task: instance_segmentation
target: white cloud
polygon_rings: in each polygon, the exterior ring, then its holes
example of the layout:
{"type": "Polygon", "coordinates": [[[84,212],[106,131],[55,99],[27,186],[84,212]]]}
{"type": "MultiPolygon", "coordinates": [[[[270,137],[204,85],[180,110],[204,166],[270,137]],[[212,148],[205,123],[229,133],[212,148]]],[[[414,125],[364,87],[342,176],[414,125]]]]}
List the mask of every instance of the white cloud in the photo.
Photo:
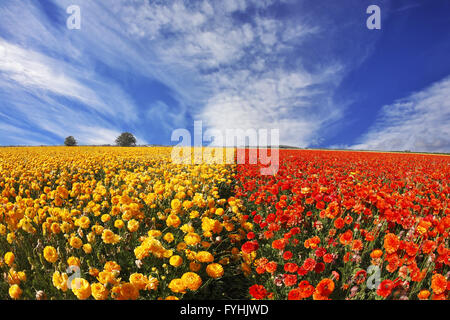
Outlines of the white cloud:
{"type": "MultiPolygon", "coordinates": [[[[317,141],[325,124],[340,118],[341,110],[329,98],[346,69],[338,62],[323,59],[308,72],[304,67],[304,56],[308,49],[302,42],[311,35],[321,32],[320,23],[300,12],[294,19],[277,19],[261,13],[272,4],[273,0],[243,0],[186,2],[178,0],[156,1],[118,0],[105,4],[100,1],[78,0],[82,13],[82,30],[56,29],[32,2],[14,2],[0,9],[0,20],[10,27],[16,54],[0,66],[10,81],[0,80],[4,88],[15,82],[40,99],[40,111],[33,113],[20,98],[18,90],[11,90],[17,96],[8,98],[30,123],[36,122],[41,127],[55,134],[74,130],[84,137],[83,129],[71,124],[76,122],[96,128],[106,139],[110,139],[117,124],[123,120],[130,124],[148,119],[160,119],[165,128],[187,126],[185,114],[202,121],[211,129],[238,128],[264,128],[277,127],[281,129],[281,143],[306,146],[317,141]],[[128,94],[118,85],[96,72],[97,60],[113,70],[157,80],[168,87],[180,108],[174,110],[163,102],[136,106],[128,94]],[[95,109],[73,114],[67,105],[60,106],[46,91],[78,100],[95,109]],[[250,8],[257,8],[254,15],[248,17],[245,23],[236,20],[233,14],[250,8]],[[140,107],[147,118],[132,117],[140,107]],[[17,20],[27,22],[18,25],[17,20]]],[[[63,13],[73,0],[54,1],[63,13]]]]}
{"type": "Polygon", "coordinates": [[[301,63],[301,56],[297,57],[298,65],[286,70],[284,54],[293,54],[293,47],[300,45],[305,37],[317,32],[320,28],[303,24],[301,20],[279,20],[257,14],[253,16],[245,23],[237,23],[229,13],[246,9],[251,6],[263,8],[271,5],[274,1],[241,1],[209,2],[205,1],[189,7],[184,6],[182,1],[169,1],[163,6],[155,2],[146,2],[130,7],[122,3],[114,10],[118,13],[121,6],[127,6],[122,17],[128,32],[142,41],[147,41],[164,68],[169,74],[173,70],[177,72],[177,77],[187,85],[194,82],[196,87],[177,91],[191,99],[196,94],[190,111],[194,118],[200,120],[210,129],[281,128],[281,143],[306,146],[317,141],[320,127],[328,121],[335,120],[340,117],[340,112],[326,97],[337,83],[338,75],[344,70],[336,63],[326,63],[313,74],[304,70],[301,63]],[[185,21],[196,22],[185,25],[185,21]]]}
{"type": "Polygon", "coordinates": [[[448,77],[424,89],[394,103],[383,107],[380,115],[375,124],[361,140],[361,142],[351,147],[355,149],[384,150],[404,150],[430,152],[450,152],[450,77],[448,77]]]}
{"type": "Polygon", "coordinates": [[[101,104],[96,95],[91,89],[84,86],[76,80],[67,75],[68,71],[76,72],[69,64],[57,61],[44,55],[31,50],[27,50],[13,44],[7,42],[0,38],[0,50],[4,53],[0,62],[0,70],[4,78],[7,78],[26,88],[48,90],[55,94],[77,99],[89,106],[96,107],[101,107],[101,104]]]}

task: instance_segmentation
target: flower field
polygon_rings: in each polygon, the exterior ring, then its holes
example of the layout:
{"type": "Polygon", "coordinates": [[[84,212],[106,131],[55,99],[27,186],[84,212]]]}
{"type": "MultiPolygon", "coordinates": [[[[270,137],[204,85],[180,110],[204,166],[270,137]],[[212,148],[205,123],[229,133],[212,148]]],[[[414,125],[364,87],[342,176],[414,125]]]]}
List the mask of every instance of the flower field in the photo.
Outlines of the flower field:
{"type": "Polygon", "coordinates": [[[293,150],[280,150],[280,168],[275,176],[260,175],[260,165],[202,164],[182,165],[171,162],[171,148],[60,147],[0,148],[0,299],[230,299],[448,299],[450,286],[449,277],[450,256],[448,238],[450,223],[450,161],[448,156],[387,153],[293,150]]]}
{"type": "Polygon", "coordinates": [[[278,299],[448,299],[450,255],[448,233],[450,225],[449,191],[450,165],[448,156],[439,156],[387,153],[320,151],[292,151],[282,150],[280,156],[280,168],[276,176],[260,176],[258,166],[244,165],[238,167],[236,178],[238,182],[236,197],[242,199],[248,213],[243,218],[254,227],[248,234],[241,250],[250,258],[245,267],[249,274],[255,274],[255,283],[250,289],[251,295],[257,299],[269,298],[278,299]]]}

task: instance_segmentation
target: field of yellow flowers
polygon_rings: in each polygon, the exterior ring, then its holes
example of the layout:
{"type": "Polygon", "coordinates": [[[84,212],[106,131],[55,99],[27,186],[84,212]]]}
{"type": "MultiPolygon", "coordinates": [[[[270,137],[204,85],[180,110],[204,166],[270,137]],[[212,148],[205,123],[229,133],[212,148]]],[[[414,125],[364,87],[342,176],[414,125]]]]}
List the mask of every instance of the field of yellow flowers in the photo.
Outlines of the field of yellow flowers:
{"type": "MultiPolygon", "coordinates": [[[[217,288],[217,280],[235,276],[240,268],[239,243],[246,233],[246,224],[240,217],[241,202],[229,196],[233,177],[233,165],[177,165],[170,161],[171,148],[59,147],[30,147],[26,148],[4,148],[0,150],[0,285],[0,299],[168,299],[195,298],[202,294],[212,296],[208,289],[217,288]]],[[[226,292],[219,292],[225,298],[226,292]]]]}

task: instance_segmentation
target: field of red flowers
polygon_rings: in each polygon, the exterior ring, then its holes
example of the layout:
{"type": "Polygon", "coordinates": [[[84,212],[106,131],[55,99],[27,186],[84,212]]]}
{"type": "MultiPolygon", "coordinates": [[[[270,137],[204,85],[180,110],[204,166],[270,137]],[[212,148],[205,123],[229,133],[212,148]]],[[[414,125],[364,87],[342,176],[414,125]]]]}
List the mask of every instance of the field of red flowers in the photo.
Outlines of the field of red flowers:
{"type": "Polygon", "coordinates": [[[236,197],[242,200],[247,214],[243,216],[248,232],[241,248],[244,258],[242,268],[251,280],[250,295],[256,299],[441,299],[449,299],[450,252],[448,234],[450,226],[450,160],[447,156],[412,154],[333,151],[293,150],[280,150],[280,167],[276,176],[262,176],[258,165],[238,165],[236,177],[236,197]]]}

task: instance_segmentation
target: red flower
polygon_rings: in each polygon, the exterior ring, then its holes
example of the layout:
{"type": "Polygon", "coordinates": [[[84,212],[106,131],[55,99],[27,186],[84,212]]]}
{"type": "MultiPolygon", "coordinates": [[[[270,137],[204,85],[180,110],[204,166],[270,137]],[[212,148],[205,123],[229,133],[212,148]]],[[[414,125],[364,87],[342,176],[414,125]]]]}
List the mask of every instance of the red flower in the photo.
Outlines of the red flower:
{"type": "Polygon", "coordinates": [[[286,244],[284,239],[277,239],[272,242],[272,246],[274,249],[283,250],[284,250],[286,244]]]}
{"type": "Polygon", "coordinates": [[[317,249],[316,249],[315,253],[316,257],[323,257],[326,253],[326,249],[321,247],[317,249]]]}
{"type": "Polygon", "coordinates": [[[314,268],[316,264],[316,262],[315,260],[311,258],[307,258],[304,262],[302,267],[306,270],[308,271],[312,271],[314,268]]]}
{"type": "Polygon", "coordinates": [[[284,265],[284,269],[286,273],[287,272],[293,273],[297,271],[298,269],[298,265],[294,263],[287,263],[284,265]]]}
{"type": "Polygon", "coordinates": [[[353,239],[353,232],[351,230],[347,230],[346,232],[342,234],[339,238],[340,243],[344,245],[347,245],[351,243],[353,239]]]}
{"type": "Polygon", "coordinates": [[[285,251],[283,254],[283,258],[284,260],[288,260],[292,258],[293,256],[292,252],[290,251],[285,251]]]}
{"type": "Polygon", "coordinates": [[[322,280],[321,280],[317,286],[315,291],[318,295],[327,297],[334,291],[335,285],[333,281],[333,280],[326,278],[322,280]]]}
{"type": "Polygon", "coordinates": [[[242,245],[241,249],[244,253],[248,254],[252,252],[257,250],[259,246],[257,241],[248,241],[242,245]]]}
{"type": "Polygon", "coordinates": [[[285,285],[288,286],[292,286],[296,284],[297,282],[297,275],[295,274],[285,274],[283,280],[285,285]]]}
{"type": "Polygon", "coordinates": [[[300,289],[296,288],[293,288],[288,294],[288,300],[301,300],[302,298],[302,291],[300,289]]]}
{"type": "Polygon", "coordinates": [[[264,299],[268,294],[268,293],[264,286],[255,284],[249,288],[249,292],[252,297],[258,300],[264,299]]]}
{"type": "Polygon", "coordinates": [[[314,270],[316,273],[320,273],[324,271],[325,267],[325,264],[321,262],[319,263],[317,263],[314,269],[314,270]]]}
{"type": "Polygon", "coordinates": [[[323,259],[325,263],[329,263],[333,262],[334,258],[333,260],[333,255],[328,253],[324,255],[323,258],[323,259]]]}
{"type": "Polygon", "coordinates": [[[274,273],[276,271],[277,267],[277,263],[273,261],[269,261],[271,262],[268,262],[265,266],[266,271],[270,273],[274,273]]]}
{"type": "Polygon", "coordinates": [[[337,229],[341,229],[343,228],[345,224],[343,219],[341,217],[337,218],[334,222],[334,227],[337,229]]]}
{"type": "Polygon", "coordinates": [[[303,276],[307,274],[308,272],[308,270],[307,270],[302,267],[300,267],[299,269],[298,267],[297,273],[301,276],[303,276]]]}
{"type": "Polygon", "coordinates": [[[385,298],[389,296],[391,294],[392,290],[394,287],[394,282],[390,280],[386,279],[381,282],[377,290],[377,294],[385,298]]]}

